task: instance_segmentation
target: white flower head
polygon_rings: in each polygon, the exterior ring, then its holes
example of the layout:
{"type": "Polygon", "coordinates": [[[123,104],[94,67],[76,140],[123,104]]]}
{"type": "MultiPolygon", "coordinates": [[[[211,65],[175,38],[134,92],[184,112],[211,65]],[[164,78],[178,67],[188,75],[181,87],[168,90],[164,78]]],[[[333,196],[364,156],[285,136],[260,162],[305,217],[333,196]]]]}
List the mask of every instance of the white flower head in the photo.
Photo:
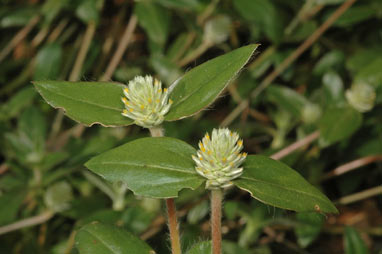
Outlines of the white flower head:
{"type": "Polygon", "coordinates": [[[196,164],[195,168],[198,174],[206,178],[207,178],[206,187],[208,189],[216,189],[228,187],[232,185],[231,181],[237,178],[242,174],[243,168],[240,166],[246,158],[247,153],[240,153],[243,148],[243,141],[236,132],[232,132],[226,128],[221,128],[219,129],[214,129],[210,138],[208,132],[199,143],[200,150],[197,151],[197,156],[192,155],[192,157],[196,164]]]}
{"type": "Polygon", "coordinates": [[[357,83],[352,85],[350,89],[347,90],[345,94],[346,98],[351,106],[352,106],[361,113],[369,111],[373,108],[375,101],[376,97],[376,93],[373,86],[370,85],[365,83],[357,83]]]}
{"type": "Polygon", "coordinates": [[[150,128],[158,125],[162,123],[165,115],[171,107],[172,101],[168,99],[169,95],[167,88],[162,89],[162,83],[148,75],[144,77],[140,76],[136,77],[128,83],[127,87],[123,91],[125,97],[121,97],[126,109],[123,110],[122,115],[127,117],[133,119],[135,124],[146,128],[150,128]]]}

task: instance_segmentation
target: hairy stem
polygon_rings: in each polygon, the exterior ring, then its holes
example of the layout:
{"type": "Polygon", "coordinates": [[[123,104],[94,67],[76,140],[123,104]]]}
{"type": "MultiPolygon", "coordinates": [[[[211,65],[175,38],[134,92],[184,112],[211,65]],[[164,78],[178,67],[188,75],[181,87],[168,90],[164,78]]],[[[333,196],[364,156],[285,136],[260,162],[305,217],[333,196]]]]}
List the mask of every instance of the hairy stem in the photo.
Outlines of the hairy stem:
{"type": "Polygon", "coordinates": [[[223,195],[222,190],[218,189],[216,190],[212,190],[211,193],[211,226],[212,248],[212,254],[221,254],[222,252],[221,244],[222,240],[221,231],[222,203],[223,195]]]}
{"type": "Polygon", "coordinates": [[[175,203],[173,198],[168,198],[170,199],[166,199],[166,204],[168,216],[168,223],[170,235],[171,244],[172,248],[172,254],[181,254],[181,247],[180,243],[179,230],[177,220],[176,210],[175,203]]]}
{"type": "Polygon", "coordinates": [[[150,132],[152,137],[162,137],[164,136],[164,132],[163,128],[159,127],[153,127],[149,129],[150,132]]]}
{"type": "MultiPolygon", "coordinates": [[[[166,199],[166,203],[168,219],[168,224],[170,235],[171,244],[172,250],[172,254],[181,254],[181,248],[179,232],[177,220],[176,209],[175,203],[173,198],[168,198],[170,199],[166,199]]],[[[164,131],[162,127],[158,126],[156,127],[149,128],[152,137],[163,137],[164,135],[164,131]]]]}

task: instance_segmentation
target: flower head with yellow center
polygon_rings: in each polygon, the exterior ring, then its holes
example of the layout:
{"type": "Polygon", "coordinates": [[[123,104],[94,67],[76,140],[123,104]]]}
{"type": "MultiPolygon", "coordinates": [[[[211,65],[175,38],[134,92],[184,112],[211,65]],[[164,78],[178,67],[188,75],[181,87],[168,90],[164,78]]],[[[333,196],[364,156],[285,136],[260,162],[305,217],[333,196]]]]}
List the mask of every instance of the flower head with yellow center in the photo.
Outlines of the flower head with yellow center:
{"type": "Polygon", "coordinates": [[[163,122],[165,114],[167,114],[171,106],[172,101],[168,99],[169,95],[167,88],[162,89],[162,85],[160,81],[149,76],[141,77],[143,76],[138,76],[129,82],[127,86],[123,91],[125,97],[121,97],[126,109],[123,110],[122,115],[127,117],[133,119],[135,124],[146,128],[150,128],[158,125],[163,122]]]}
{"type": "Polygon", "coordinates": [[[243,148],[243,142],[237,133],[233,132],[226,128],[222,128],[218,129],[214,129],[210,138],[208,132],[199,143],[200,150],[197,151],[197,155],[192,157],[196,164],[195,168],[198,174],[206,178],[207,178],[206,187],[208,189],[216,189],[228,187],[232,185],[231,181],[237,178],[242,174],[243,168],[240,166],[248,155],[245,153],[240,153],[243,148]]]}

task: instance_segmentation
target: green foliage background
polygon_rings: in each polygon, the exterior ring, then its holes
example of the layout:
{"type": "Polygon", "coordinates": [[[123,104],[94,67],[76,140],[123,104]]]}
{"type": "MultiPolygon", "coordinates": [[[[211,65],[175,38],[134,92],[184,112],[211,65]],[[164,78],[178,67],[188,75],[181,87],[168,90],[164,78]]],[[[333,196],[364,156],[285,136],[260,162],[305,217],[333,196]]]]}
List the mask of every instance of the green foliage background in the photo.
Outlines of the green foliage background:
{"type": "MultiPolygon", "coordinates": [[[[381,234],[382,222],[380,218],[381,201],[382,111],[382,2],[378,0],[358,0],[320,37],[264,90],[257,90],[267,77],[334,13],[346,0],[199,0],[113,1],[89,0],[73,1],[45,0],[16,1],[0,0],[0,99],[0,227],[26,219],[46,215],[39,224],[0,236],[0,253],[77,253],[74,243],[74,234],[80,227],[93,221],[115,224],[146,240],[159,253],[169,253],[162,203],[156,199],[137,198],[123,186],[109,184],[87,170],[83,164],[95,155],[132,140],[150,135],[138,126],[104,128],[98,125],[85,128],[47,105],[33,87],[30,81],[59,80],[93,81],[103,79],[125,83],[137,75],[151,74],[159,78],[167,86],[196,66],[210,59],[251,43],[261,43],[252,60],[213,105],[190,118],[164,124],[167,136],[181,139],[196,147],[197,142],[205,133],[222,124],[238,131],[243,138],[246,152],[269,156],[316,131],[320,133],[312,142],[282,159],[335,201],[340,214],[326,217],[319,214],[293,213],[261,204],[239,189],[227,191],[223,224],[225,253],[380,253],[382,247],[381,234]],[[361,113],[346,98],[346,91],[356,84],[366,84],[374,89],[376,97],[371,110],[361,113]],[[135,16],[137,24],[117,66],[110,77],[107,71],[128,24],[133,27],[135,16]],[[360,160],[361,168],[329,178],[332,170],[353,160],[360,160]],[[227,117],[248,99],[248,103],[236,119],[227,117]],[[348,196],[366,191],[364,196],[348,196]],[[85,53],[83,62],[79,61],[81,53],[85,53]]],[[[207,194],[200,188],[194,191],[183,190],[176,202],[180,212],[182,239],[185,250],[195,253],[209,242],[196,243],[209,238],[207,194]]]]}

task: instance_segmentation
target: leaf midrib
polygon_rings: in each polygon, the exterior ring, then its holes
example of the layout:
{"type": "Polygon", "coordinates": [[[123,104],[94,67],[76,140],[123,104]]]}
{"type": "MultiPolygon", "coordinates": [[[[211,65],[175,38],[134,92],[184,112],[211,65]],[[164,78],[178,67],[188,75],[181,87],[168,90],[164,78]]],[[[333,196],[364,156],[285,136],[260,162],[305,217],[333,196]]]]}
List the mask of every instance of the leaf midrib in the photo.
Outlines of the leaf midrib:
{"type": "Polygon", "coordinates": [[[80,102],[94,106],[101,108],[108,109],[120,112],[122,112],[122,109],[118,108],[116,108],[108,106],[102,105],[88,101],[76,98],[77,99],[74,99],[61,93],[58,93],[53,90],[47,89],[49,88],[43,87],[48,91],[49,91],[54,94],[60,96],[61,96],[67,99],[71,100],[75,102],[80,102]]]}
{"type": "Polygon", "coordinates": [[[281,189],[282,189],[307,195],[308,196],[315,198],[322,201],[322,202],[327,203],[327,200],[325,200],[318,196],[313,195],[309,193],[293,189],[288,188],[284,186],[280,185],[265,181],[256,179],[255,178],[241,177],[237,180],[243,179],[251,181],[264,183],[267,184],[278,187],[281,189]]]}
{"type": "MultiPolygon", "coordinates": [[[[178,100],[178,103],[174,104],[173,107],[173,108],[177,107],[180,103],[182,103],[186,100],[192,96],[205,86],[204,84],[203,86],[199,86],[196,90],[185,97],[181,100],[178,100]]],[[[220,72],[219,74],[213,75],[208,81],[204,83],[207,84],[212,81],[211,80],[215,79],[215,77],[219,76],[220,72]]],[[[227,69],[234,64],[232,63],[234,62],[230,62],[228,66],[222,70],[222,72],[227,69]]],[[[233,78],[231,78],[224,84],[226,84],[233,78]]],[[[235,71],[235,75],[237,72],[239,71],[235,71]]],[[[241,66],[243,66],[242,64],[241,66]]],[[[249,60],[249,57],[248,58],[249,60]]]]}
{"type": "Polygon", "coordinates": [[[103,245],[113,253],[119,253],[117,252],[104,241],[96,235],[94,234],[90,231],[86,229],[83,229],[84,231],[88,233],[103,244],[103,245]]]}
{"type": "Polygon", "coordinates": [[[190,174],[194,175],[198,175],[196,172],[179,170],[179,169],[168,167],[158,165],[148,164],[139,164],[128,162],[98,162],[100,163],[95,163],[93,164],[110,165],[126,165],[134,167],[139,167],[143,168],[147,167],[156,168],[162,169],[170,171],[174,171],[182,173],[190,174]]]}

